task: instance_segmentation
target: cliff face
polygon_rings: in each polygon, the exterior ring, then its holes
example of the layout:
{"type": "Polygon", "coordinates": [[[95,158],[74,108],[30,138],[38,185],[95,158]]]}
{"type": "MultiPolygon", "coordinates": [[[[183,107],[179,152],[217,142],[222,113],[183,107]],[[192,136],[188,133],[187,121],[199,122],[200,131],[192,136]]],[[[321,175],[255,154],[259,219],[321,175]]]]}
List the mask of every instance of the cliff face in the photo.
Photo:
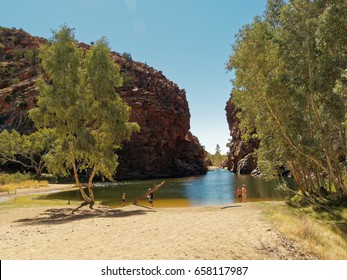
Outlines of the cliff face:
{"type": "MultiPolygon", "coordinates": [[[[177,85],[167,79],[162,73],[142,63],[133,61],[129,55],[123,55],[113,52],[112,56],[116,63],[120,65],[124,80],[124,84],[117,91],[126,103],[132,108],[130,120],[138,123],[141,128],[141,132],[133,134],[130,141],[124,143],[122,148],[119,152],[119,164],[116,177],[121,178],[140,178],[193,175],[206,173],[207,169],[204,160],[204,151],[197,138],[190,133],[190,113],[184,90],[179,89],[177,85]]],[[[20,30],[0,28],[0,130],[7,128],[16,130],[22,133],[30,133],[34,128],[32,122],[28,119],[27,111],[35,106],[37,92],[35,85],[40,67],[38,55],[40,45],[47,43],[45,39],[34,37],[20,30]]],[[[79,47],[90,48],[85,44],[81,43],[79,47]]]]}
{"type": "Polygon", "coordinates": [[[114,54],[114,58],[117,64],[121,65],[121,70],[125,76],[125,84],[118,92],[132,109],[130,119],[138,123],[141,128],[140,132],[133,134],[130,142],[124,143],[123,147],[119,154],[120,158],[120,164],[117,173],[124,176],[137,177],[176,176],[189,175],[206,173],[206,167],[204,161],[204,157],[205,151],[201,146],[197,138],[190,133],[190,116],[188,104],[185,91],[180,89],[177,85],[167,79],[161,72],[141,63],[133,62],[125,57],[114,54]]]}
{"type": "Polygon", "coordinates": [[[259,147],[259,140],[251,138],[247,143],[242,140],[242,136],[245,132],[240,129],[240,121],[236,114],[241,110],[235,106],[231,98],[227,103],[227,104],[225,109],[230,132],[232,139],[230,145],[230,152],[226,164],[228,169],[234,172],[244,174],[249,174],[257,168],[257,159],[253,151],[259,147]]]}

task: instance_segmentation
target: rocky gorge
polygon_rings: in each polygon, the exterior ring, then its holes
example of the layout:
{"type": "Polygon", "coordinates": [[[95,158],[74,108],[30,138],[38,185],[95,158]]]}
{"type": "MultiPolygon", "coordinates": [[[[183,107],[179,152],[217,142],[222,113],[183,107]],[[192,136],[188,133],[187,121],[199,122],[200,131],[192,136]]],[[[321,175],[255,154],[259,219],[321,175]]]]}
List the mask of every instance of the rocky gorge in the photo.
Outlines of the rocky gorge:
{"type": "MultiPolygon", "coordinates": [[[[124,101],[132,108],[130,117],[130,121],[137,122],[141,128],[140,132],[133,134],[130,140],[122,145],[122,149],[117,152],[119,156],[119,165],[117,171],[116,178],[145,178],[187,176],[207,173],[207,168],[204,161],[205,152],[199,141],[190,131],[190,113],[185,91],[169,80],[159,71],[143,63],[132,60],[131,55],[112,52],[112,58],[120,67],[124,82],[122,87],[118,88],[117,91],[124,101]]],[[[46,39],[32,36],[24,31],[16,29],[0,28],[0,130],[7,129],[14,129],[21,133],[29,133],[35,130],[33,123],[28,117],[27,111],[35,106],[38,93],[35,84],[41,72],[39,53],[41,45],[49,43],[46,39]]],[[[79,43],[80,48],[88,49],[90,45],[79,43]]]]}

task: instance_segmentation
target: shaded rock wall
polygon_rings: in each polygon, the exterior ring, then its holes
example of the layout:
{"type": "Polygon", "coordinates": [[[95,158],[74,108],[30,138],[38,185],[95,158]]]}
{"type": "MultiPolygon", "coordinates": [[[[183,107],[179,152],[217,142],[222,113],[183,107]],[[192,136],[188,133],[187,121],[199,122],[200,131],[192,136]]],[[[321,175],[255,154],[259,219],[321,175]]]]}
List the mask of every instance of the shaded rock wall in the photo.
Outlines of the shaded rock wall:
{"type": "Polygon", "coordinates": [[[257,159],[253,151],[259,147],[259,140],[251,138],[247,143],[242,140],[242,135],[246,132],[240,129],[240,120],[236,114],[241,110],[235,106],[231,98],[227,103],[225,109],[231,137],[230,150],[226,164],[227,168],[233,172],[237,173],[246,174],[250,174],[253,170],[257,168],[257,159]]]}
{"type": "MultiPolygon", "coordinates": [[[[120,165],[117,170],[116,178],[141,178],[196,175],[207,173],[207,168],[204,159],[205,152],[198,140],[190,131],[190,114],[185,91],[179,88],[176,84],[169,80],[159,71],[142,63],[133,61],[130,56],[119,54],[113,51],[112,55],[115,62],[119,64],[124,78],[124,84],[117,91],[123,99],[132,108],[130,119],[140,125],[141,131],[132,135],[131,140],[124,143],[122,149],[118,152],[120,165]]],[[[15,129],[22,133],[29,133],[34,130],[33,124],[28,118],[27,113],[28,109],[33,108],[38,94],[35,85],[40,69],[40,63],[38,55],[40,45],[47,43],[45,39],[32,36],[21,30],[0,28],[0,129],[15,129]]],[[[88,45],[80,43],[80,47],[88,49],[88,45]]]]}

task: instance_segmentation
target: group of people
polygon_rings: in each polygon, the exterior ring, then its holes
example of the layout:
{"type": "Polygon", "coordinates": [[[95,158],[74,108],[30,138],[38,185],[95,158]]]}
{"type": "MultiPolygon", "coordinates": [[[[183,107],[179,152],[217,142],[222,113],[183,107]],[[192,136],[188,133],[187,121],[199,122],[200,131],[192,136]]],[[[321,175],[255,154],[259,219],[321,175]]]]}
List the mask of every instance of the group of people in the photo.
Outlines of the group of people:
{"type": "Polygon", "coordinates": [[[238,202],[245,202],[245,201],[247,197],[247,189],[245,184],[243,184],[241,188],[239,187],[237,187],[236,194],[236,196],[238,200],[238,202]]]}

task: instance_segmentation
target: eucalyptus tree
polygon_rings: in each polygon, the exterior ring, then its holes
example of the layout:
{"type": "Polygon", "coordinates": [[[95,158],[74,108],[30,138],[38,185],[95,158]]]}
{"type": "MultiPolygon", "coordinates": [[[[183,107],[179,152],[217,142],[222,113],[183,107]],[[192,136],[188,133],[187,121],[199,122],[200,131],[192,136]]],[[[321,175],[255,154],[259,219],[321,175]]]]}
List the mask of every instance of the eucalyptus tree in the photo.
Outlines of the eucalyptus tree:
{"type": "Polygon", "coordinates": [[[347,196],[346,184],[343,179],[345,171],[340,158],[346,156],[346,151],[344,150],[345,132],[342,128],[342,124],[346,110],[346,105],[343,96],[336,94],[334,90],[336,84],[347,67],[347,51],[346,47],[347,25],[347,1],[317,1],[297,0],[291,2],[282,11],[283,24],[281,54],[285,67],[285,75],[288,81],[286,84],[294,94],[302,98],[301,105],[304,114],[302,118],[306,129],[304,134],[306,141],[300,149],[304,158],[308,160],[306,164],[297,169],[308,183],[310,191],[325,189],[330,192],[336,189],[337,193],[347,196]],[[330,179],[325,181],[325,176],[330,179]]]}
{"type": "Polygon", "coordinates": [[[235,104],[241,108],[241,117],[244,126],[257,127],[257,136],[262,140],[258,153],[260,166],[269,174],[276,174],[274,167],[287,162],[303,195],[315,198],[329,193],[345,198],[347,194],[346,184],[343,179],[346,172],[342,159],[346,157],[346,131],[345,127],[346,109],[346,92],[344,86],[344,71],[347,67],[346,37],[347,23],[347,5],[345,1],[322,1],[294,0],[287,3],[280,1],[270,1],[264,18],[256,18],[253,23],[243,27],[238,36],[227,68],[236,72],[232,93],[235,104]]]}
{"type": "Polygon", "coordinates": [[[42,172],[45,167],[45,163],[44,158],[47,153],[55,144],[56,139],[56,135],[53,129],[42,129],[39,131],[37,131],[28,135],[20,135],[16,130],[9,131],[5,130],[0,133],[0,163],[4,164],[7,163],[14,163],[19,165],[23,167],[29,171],[35,171],[35,177],[40,177],[42,172]]]}
{"type": "Polygon", "coordinates": [[[49,170],[53,173],[66,176],[72,169],[76,184],[80,191],[85,202],[92,207],[94,203],[92,184],[94,176],[98,175],[111,180],[118,164],[117,160],[116,149],[120,148],[122,141],[130,138],[131,134],[139,129],[138,125],[129,121],[130,107],[126,105],[115,91],[122,83],[119,67],[113,62],[108,44],[104,38],[97,41],[88,51],[77,46],[73,30],[64,25],[59,32],[54,32],[50,45],[45,46],[42,50],[41,56],[43,69],[45,73],[36,85],[40,93],[37,102],[37,107],[28,112],[38,128],[54,127],[58,136],[57,144],[50,151],[45,158],[49,170]],[[88,185],[88,194],[84,191],[78,175],[81,171],[89,174],[88,185]]]}

